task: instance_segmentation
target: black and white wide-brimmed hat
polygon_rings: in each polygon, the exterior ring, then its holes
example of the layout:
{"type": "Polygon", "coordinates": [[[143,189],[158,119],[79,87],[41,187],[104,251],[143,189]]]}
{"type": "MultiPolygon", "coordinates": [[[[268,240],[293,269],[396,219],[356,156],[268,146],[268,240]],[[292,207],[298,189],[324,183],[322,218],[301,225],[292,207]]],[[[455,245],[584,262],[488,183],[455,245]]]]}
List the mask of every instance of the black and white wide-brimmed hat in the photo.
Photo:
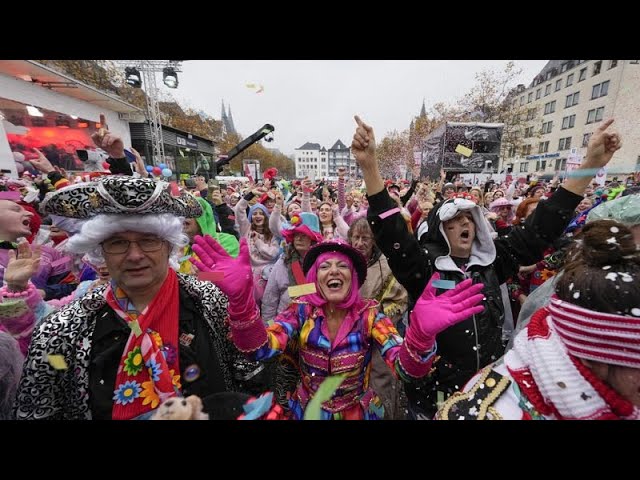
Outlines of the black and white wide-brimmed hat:
{"type": "Polygon", "coordinates": [[[41,205],[42,213],[53,214],[73,218],[84,218],[91,217],[101,214],[125,214],[138,215],[167,213],[182,217],[194,218],[202,215],[202,209],[196,198],[192,194],[184,193],[178,197],[172,196],[170,183],[151,179],[135,178],[129,176],[107,176],[92,182],[70,185],[47,195],[41,205]]]}

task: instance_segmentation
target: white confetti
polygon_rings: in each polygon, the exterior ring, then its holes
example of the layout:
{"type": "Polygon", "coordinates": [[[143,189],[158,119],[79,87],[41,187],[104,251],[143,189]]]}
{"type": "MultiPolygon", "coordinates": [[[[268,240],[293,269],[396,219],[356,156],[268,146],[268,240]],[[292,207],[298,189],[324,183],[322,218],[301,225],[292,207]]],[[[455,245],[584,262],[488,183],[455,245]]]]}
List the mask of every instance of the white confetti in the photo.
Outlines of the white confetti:
{"type": "Polygon", "coordinates": [[[609,272],[605,277],[605,279],[613,281],[616,281],[618,274],[614,272],[609,272]]]}
{"type": "Polygon", "coordinates": [[[614,226],[613,225],[610,229],[611,232],[614,233],[618,233],[619,231],[618,227],[614,226]]]}
{"type": "Polygon", "coordinates": [[[570,292],[571,291],[572,291],[574,287],[574,283],[570,283],[569,288],[568,286],[570,292]]]}
{"type": "Polygon", "coordinates": [[[607,270],[611,268],[611,266],[609,265],[604,266],[602,268],[603,270],[607,270]]]}
{"type": "Polygon", "coordinates": [[[580,293],[581,292],[578,291],[574,292],[573,297],[574,299],[578,299],[580,297],[580,293]]]}
{"type": "Polygon", "coordinates": [[[612,237],[606,240],[608,241],[605,241],[609,244],[615,244],[617,245],[618,243],[615,237],[612,237]]]}
{"type": "Polygon", "coordinates": [[[631,310],[631,314],[634,316],[640,317],[640,308],[632,308],[631,310]]]}
{"type": "Polygon", "coordinates": [[[625,272],[618,272],[621,276],[622,281],[625,282],[632,282],[633,280],[633,278],[629,273],[625,272]]]}

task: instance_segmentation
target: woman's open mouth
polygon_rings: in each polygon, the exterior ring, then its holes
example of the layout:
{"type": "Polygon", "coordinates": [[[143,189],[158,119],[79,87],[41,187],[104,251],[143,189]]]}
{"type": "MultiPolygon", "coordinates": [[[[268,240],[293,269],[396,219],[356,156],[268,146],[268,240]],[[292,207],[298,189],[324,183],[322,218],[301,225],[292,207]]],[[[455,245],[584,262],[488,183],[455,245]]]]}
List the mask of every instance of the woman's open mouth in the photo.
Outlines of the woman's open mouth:
{"type": "Polygon", "coordinates": [[[328,283],[327,281],[327,287],[331,290],[338,290],[343,287],[343,282],[340,280],[336,280],[338,279],[334,280],[330,280],[328,283]]]}

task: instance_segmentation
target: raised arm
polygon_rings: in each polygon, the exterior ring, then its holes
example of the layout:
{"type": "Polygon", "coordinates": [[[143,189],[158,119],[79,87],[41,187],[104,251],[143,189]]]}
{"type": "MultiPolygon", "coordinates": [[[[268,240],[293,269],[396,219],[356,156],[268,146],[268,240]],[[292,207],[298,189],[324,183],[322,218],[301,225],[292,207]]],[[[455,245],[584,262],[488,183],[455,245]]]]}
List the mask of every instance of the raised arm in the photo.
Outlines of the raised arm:
{"type": "Polygon", "coordinates": [[[249,223],[246,210],[248,206],[248,201],[255,195],[250,192],[244,197],[240,199],[236,205],[234,210],[236,221],[236,223],[238,226],[240,237],[242,238],[247,236],[250,230],[250,223],[249,223]],[[246,196],[250,196],[249,200],[246,196]]]}
{"type": "Polygon", "coordinates": [[[420,296],[431,274],[431,267],[426,255],[420,246],[415,236],[410,233],[397,205],[390,197],[384,186],[375,157],[376,148],[373,129],[356,116],[357,127],[351,147],[354,155],[363,172],[367,190],[369,205],[367,216],[375,237],[376,243],[387,258],[391,269],[395,277],[405,288],[414,302],[420,296]]]}

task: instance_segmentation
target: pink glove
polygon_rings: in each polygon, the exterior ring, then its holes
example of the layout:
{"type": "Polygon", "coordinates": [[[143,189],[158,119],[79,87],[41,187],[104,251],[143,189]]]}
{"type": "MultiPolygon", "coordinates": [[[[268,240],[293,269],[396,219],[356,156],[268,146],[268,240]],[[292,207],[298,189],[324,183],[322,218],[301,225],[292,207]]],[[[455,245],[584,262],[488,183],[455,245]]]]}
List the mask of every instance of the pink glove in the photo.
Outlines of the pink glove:
{"type": "Polygon", "coordinates": [[[405,336],[405,340],[412,348],[421,353],[427,352],[433,347],[437,334],[458,323],[484,310],[483,306],[478,304],[483,300],[484,296],[481,292],[484,286],[480,283],[473,285],[471,279],[465,280],[452,289],[436,297],[436,291],[431,282],[440,279],[440,273],[434,273],[410,315],[410,324],[405,336]]]}
{"type": "Polygon", "coordinates": [[[194,239],[193,251],[198,255],[199,259],[192,257],[191,261],[201,272],[223,272],[224,278],[216,284],[227,296],[229,300],[229,313],[232,318],[242,317],[245,313],[252,314],[256,308],[253,292],[253,278],[248,247],[246,238],[241,239],[237,258],[231,257],[217,241],[208,235],[203,237],[198,235],[194,239]]]}

